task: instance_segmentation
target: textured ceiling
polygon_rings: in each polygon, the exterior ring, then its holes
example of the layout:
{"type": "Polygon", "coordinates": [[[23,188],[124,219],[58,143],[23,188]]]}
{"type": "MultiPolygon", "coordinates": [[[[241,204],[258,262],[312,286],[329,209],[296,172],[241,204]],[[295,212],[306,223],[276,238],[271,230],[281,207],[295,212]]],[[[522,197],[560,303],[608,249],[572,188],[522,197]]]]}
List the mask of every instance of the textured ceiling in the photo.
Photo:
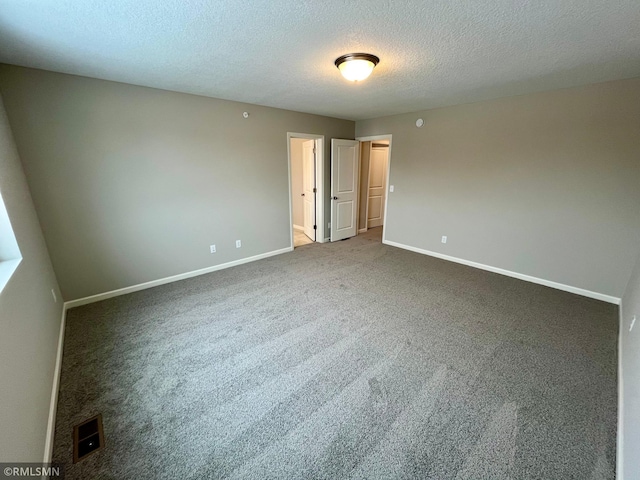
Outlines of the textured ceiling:
{"type": "Polygon", "coordinates": [[[350,119],[361,119],[636,76],[640,76],[640,0],[447,0],[407,1],[239,0],[0,0],[0,62],[283,108],[350,119]],[[367,81],[356,85],[343,80],[332,61],[339,56],[357,50],[379,55],[381,62],[367,81]]]}

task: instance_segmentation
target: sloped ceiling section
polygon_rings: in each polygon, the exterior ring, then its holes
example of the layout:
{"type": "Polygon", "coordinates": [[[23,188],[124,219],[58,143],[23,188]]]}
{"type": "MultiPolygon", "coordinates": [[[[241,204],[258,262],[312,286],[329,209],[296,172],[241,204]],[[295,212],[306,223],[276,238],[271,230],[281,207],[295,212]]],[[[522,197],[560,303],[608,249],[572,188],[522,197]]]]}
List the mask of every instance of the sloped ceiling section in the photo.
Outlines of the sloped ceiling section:
{"type": "Polygon", "coordinates": [[[623,78],[640,76],[640,2],[636,0],[507,0],[353,1],[137,0],[0,0],[0,62],[252,103],[355,120],[623,78]],[[339,56],[356,50],[376,54],[382,59],[371,78],[357,86],[343,80],[332,62],[339,56]]]}

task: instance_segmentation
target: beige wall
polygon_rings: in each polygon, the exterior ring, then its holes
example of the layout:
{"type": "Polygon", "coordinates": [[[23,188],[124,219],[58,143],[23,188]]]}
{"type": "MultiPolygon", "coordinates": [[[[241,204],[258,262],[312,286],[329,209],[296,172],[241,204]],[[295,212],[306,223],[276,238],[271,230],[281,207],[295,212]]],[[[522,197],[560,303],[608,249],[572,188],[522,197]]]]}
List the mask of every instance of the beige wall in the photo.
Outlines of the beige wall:
{"type": "Polygon", "coordinates": [[[290,151],[291,157],[292,192],[293,224],[302,227],[304,222],[304,214],[303,209],[304,207],[302,194],[303,192],[303,174],[302,165],[303,149],[302,144],[308,139],[292,138],[290,151]]]}
{"type": "Polygon", "coordinates": [[[385,234],[387,240],[615,297],[621,297],[630,276],[640,237],[640,78],[574,88],[356,122],[356,136],[393,134],[390,182],[396,189],[389,196],[385,234]],[[424,127],[416,128],[415,119],[425,119],[424,127]],[[439,243],[442,235],[448,235],[448,244],[439,243]]]}
{"type": "MultiPolygon", "coordinates": [[[[287,131],[324,135],[327,146],[331,138],[354,138],[354,122],[154,89],[5,65],[0,68],[0,89],[6,98],[6,108],[65,300],[75,299],[290,247],[290,233],[287,131]],[[209,245],[216,243],[218,254],[209,254],[209,245]],[[235,249],[235,239],[242,239],[242,249],[235,249]],[[242,117],[243,110],[250,113],[248,120],[242,117]]],[[[329,149],[325,149],[327,189],[329,193],[329,149]]]]}
{"type": "Polygon", "coordinates": [[[63,302],[54,303],[51,288],[60,299],[60,294],[39,224],[2,102],[0,96],[0,189],[23,259],[0,295],[0,462],[41,462],[44,454],[45,441],[63,302]]]}
{"type": "MultiPolygon", "coordinates": [[[[288,247],[289,229],[286,135],[288,131],[325,135],[325,191],[329,193],[329,138],[354,138],[354,122],[4,65],[0,69],[0,87],[47,242],[66,301],[288,247]],[[210,243],[217,243],[218,254],[208,254],[210,243]],[[232,245],[238,237],[244,241],[240,251],[232,245]]],[[[640,79],[634,79],[357,122],[357,136],[393,134],[390,184],[395,185],[395,193],[389,195],[386,238],[393,241],[617,297],[625,292],[621,309],[625,453],[640,449],[637,406],[640,398],[638,328],[628,333],[628,318],[640,308],[640,265],[631,274],[640,239],[640,79]],[[414,127],[418,116],[426,119],[423,129],[414,127]],[[446,246],[440,243],[441,234],[450,237],[446,246]]],[[[51,298],[51,287],[60,295],[4,111],[0,111],[0,187],[25,260],[0,296],[0,371],[3,387],[0,391],[0,460],[38,461],[42,458],[61,309],[51,298]]],[[[625,479],[640,473],[634,454],[625,454],[625,479]]]]}
{"type": "Polygon", "coordinates": [[[622,460],[621,479],[635,479],[640,478],[640,458],[638,454],[640,450],[640,313],[640,256],[639,256],[624,296],[621,307],[620,355],[621,371],[622,375],[620,380],[621,390],[621,430],[619,434],[622,441],[619,447],[619,455],[622,460]],[[635,315],[636,319],[633,330],[629,331],[632,319],[635,315]]]}

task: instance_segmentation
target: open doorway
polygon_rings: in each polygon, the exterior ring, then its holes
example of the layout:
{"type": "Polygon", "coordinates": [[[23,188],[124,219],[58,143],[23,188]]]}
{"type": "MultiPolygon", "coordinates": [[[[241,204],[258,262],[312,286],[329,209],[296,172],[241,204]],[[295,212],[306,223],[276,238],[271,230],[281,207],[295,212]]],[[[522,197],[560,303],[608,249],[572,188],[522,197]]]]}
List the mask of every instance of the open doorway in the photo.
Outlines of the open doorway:
{"type": "Polygon", "coordinates": [[[320,135],[288,133],[287,137],[288,143],[290,195],[291,244],[293,248],[324,241],[323,233],[320,228],[324,223],[324,205],[322,200],[323,172],[323,151],[324,137],[320,135]]]}
{"type": "Polygon", "coordinates": [[[290,138],[291,169],[292,207],[294,248],[315,242],[316,238],[316,218],[315,205],[316,201],[315,160],[316,140],[301,138],[290,138]]]}
{"type": "Polygon", "coordinates": [[[384,241],[384,232],[386,224],[388,196],[390,192],[389,178],[391,155],[391,135],[381,135],[377,136],[359,138],[361,150],[360,154],[361,158],[359,204],[358,227],[358,234],[369,232],[384,241]]]}

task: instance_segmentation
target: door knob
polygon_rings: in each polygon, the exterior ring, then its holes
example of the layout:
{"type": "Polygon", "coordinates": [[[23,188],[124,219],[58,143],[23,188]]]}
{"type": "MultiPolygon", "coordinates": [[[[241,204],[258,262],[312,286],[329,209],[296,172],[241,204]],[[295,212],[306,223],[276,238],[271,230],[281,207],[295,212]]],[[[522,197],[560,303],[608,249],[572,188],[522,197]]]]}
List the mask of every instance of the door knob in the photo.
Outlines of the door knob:
{"type": "Polygon", "coordinates": [[[333,200],[337,200],[338,198],[339,197],[335,196],[334,195],[333,200]]]}

